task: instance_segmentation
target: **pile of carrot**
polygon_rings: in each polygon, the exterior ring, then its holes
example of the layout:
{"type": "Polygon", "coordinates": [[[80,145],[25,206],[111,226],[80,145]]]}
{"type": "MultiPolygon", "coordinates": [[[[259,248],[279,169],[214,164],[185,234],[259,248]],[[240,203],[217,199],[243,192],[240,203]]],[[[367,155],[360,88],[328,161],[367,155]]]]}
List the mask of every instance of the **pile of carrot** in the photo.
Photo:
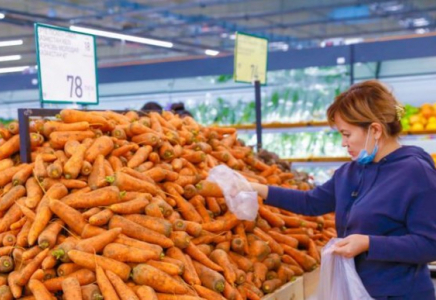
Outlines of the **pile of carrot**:
{"type": "Polygon", "coordinates": [[[0,299],[95,299],[176,299],[180,300],[203,299],[258,299],[306,272],[314,270],[320,264],[320,248],[336,235],[333,215],[308,217],[265,205],[259,200],[260,206],[258,218],[252,222],[239,220],[228,209],[221,190],[217,185],[206,180],[210,169],[220,164],[225,164],[240,173],[249,181],[292,188],[308,189],[306,185],[295,185],[292,173],[284,173],[275,165],[268,166],[257,158],[249,147],[241,146],[234,128],[203,127],[189,117],[181,118],[169,112],[141,114],[134,112],[121,114],[109,111],[89,111],[63,110],[55,120],[31,120],[32,163],[19,162],[19,124],[15,122],[0,131],[0,299]]]}

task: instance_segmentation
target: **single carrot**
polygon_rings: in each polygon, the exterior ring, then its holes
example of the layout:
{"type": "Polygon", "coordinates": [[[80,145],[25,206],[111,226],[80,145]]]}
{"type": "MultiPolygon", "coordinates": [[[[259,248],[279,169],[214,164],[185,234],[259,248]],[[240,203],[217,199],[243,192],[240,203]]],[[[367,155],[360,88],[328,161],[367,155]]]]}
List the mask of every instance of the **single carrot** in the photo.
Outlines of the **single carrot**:
{"type": "Polygon", "coordinates": [[[226,214],[215,221],[213,221],[209,223],[203,223],[202,225],[203,229],[211,232],[215,232],[226,231],[230,230],[239,224],[240,222],[234,214],[230,212],[227,212],[226,214]]]}
{"type": "MultiPolygon", "coordinates": [[[[194,288],[198,294],[200,296],[205,299],[210,300],[216,300],[214,299],[224,300],[225,298],[220,295],[220,293],[200,285],[194,285],[194,288]]],[[[224,290],[224,287],[223,288],[224,290]]]]}
{"type": "Polygon", "coordinates": [[[200,262],[207,267],[215,271],[222,272],[223,268],[215,263],[211,260],[202,252],[198,249],[196,245],[191,242],[190,242],[188,246],[185,250],[186,253],[199,262],[200,262]]]}
{"type": "Polygon", "coordinates": [[[183,249],[187,248],[191,240],[189,235],[186,232],[182,231],[175,231],[170,233],[170,239],[173,241],[174,245],[175,246],[181,249],[183,249]]]}
{"type": "MultiPolygon", "coordinates": [[[[60,220],[56,220],[48,225],[41,233],[38,237],[38,246],[42,249],[48,248],[52,248],[55,245],[57,238],[58,235],[63,228],[64,224],[64,222],[60,220]]],[[[60,201],[53,199],[49,201],[55,201],[60,202],[60,201]]]]}
{"type": "Polygon", "coordinates": [[[129,151],[134,150],[138,148],[138,146],[139,145],[131,143],[133,144],[128,144],[120,146],[121,147],[116,148],[111,152],[111,156],[118,157],[118,158],[124,155],[129,152],[129,151]]]}
{"type": "Polygon", "coordinates": [[[106,269],[106,273],[107,277],[115,289],[121,300],[139,300],[139,299],[131,288],[125,284],[121,278],[111,271],[106,269]]]}
{"type": "Polygon", "coordinates": [[[90,217],[88,221],[90,225],[101,226],[107,224],[111,218],[114,214],[112,210],[108,209],[105,209],[100,212],[90,217]]]}
{"type": "Polygon", "coordinates": [[[171,276],[182,275],[183,273],[183,269],[179,266],[175,264],[167,262],[161,261],[157,261],[152,259],[147,261],[147,265],[153,266],[154,267],[166,273],[171,276]]]}
{"type": "Polygon", "coordinates": [[[138,224],[142,226],[157,232],[169,237],[172,231],[172,225],[169,221],[162,219],[148,216],[139,214],[128,214],[130,215],[125,215],[125,218],[138,224]]]}
{"type": "Polygon", "coordinates": [[[81,286],[81,291],[82,299],[85,300],[102,300],[104,299],[103,296],[100,291],[99,287],[95,284],[89,284],[87,285],[81,286]]]}
{"type": "Polygon", "coordinates": [[[17,185],[19,186],[15,186],[1,197],[0,200],[0,211],[5,211],[11,207],[15,202],[17,200],[25,195],[26,195],[26,189],[21,185],[17,185]]]}
{"type": "Polygon", "coordinates": [[[56,247],[51,253],[51,255],[62,262],[71,262],[71,259],[70,259],[68,254],[70,250],[74,249],[78,241],[76,238],[72,237],[68,237],[62,242],[58,245],[56,247]]]}
{"type": "Polygon", "coordinates": [[[71,156],[68,160],[63,167],[63,171],[66,179],[73,179],[77,178],[82,168],[86,150],[86,146],[79,144],[75,147],[74,151],[71,156]]]}
{"type": "Polygon", "coordinates": [[[119,171],[115,173],[114,177],[108,178],[107,179],[112,185],[117,186],[120,190],[127,191],[133,191],[149,193],[153,195],[157,195],[157,187],[150,183],[133,177],[129,175],[119,171]]]}
{"type": "Polygon", "coordinates": [[[245,254],[248,254],[249,252],[249,247],[245,231],[245,228],[243,223],[239,223],[234,229],[235,234],[243,241],[243,250],[245,254]]]}
{"type": "Polygon", "coordinates": [[[104,256],[119,261],[123,262],[138,263],[144,263],[152,259],[160,259],[160,255],[157,255],[156,252],[151,251],[116,243],[112,243],[105,246],[103,253],[104,256]]]}
{"type": "Polygon", "coordinates": [[[90,208],[98,206],[105,206],[120,202],[120,190],[114,186],[109,187],[104,187],[94,191],[77,195],[73,194],[69,195],[69,196],[62,199],[62,202],[74,208],[90,208]]]}
{"type": "Polygon", "coordinates": [[[70,277],[65,279],[62,283],[63,299],[68,300],[77,300],[82,299],[82,294],[79,281],[75,278],[74,277],[70,277]]]}
{"type": "MultiPolygon", "coordinates": [[[[44,284],[47,289],[51,292],[61,291],[62,289],[62,283],[65,279],[70,278],[76,278],[79,282],[80,285],[86,285],[92,283],[96,281],[96,277],[94,272],[88,269],[84,268],[83,268],[66,276],[57,277],[44,281],[44,284]]],[[[90,261],[91,265],[93,261],[90,261]]]]}
{"type": "Polygon", "coordinates": [[[14,246],[16,243],[17,239],[16,235],[10,232],[7,232],[3,237],[1,241],[3,246],[14,246]]]}
{"type": "Polygon", "coordinates": [[[146,161],[149,155],[153,150],[152,146],[148,145],[144,145],[146,146],[141,147],[136,151],[134,155],[129,161],[127,165],[130,168],[134,168],[146,161]]]}
{"type": "Polygon", "coordinates": [[[137,284],[142,285],[146,285],[152,287],[155,291],[160,292],[172,293],[177,294],[185,294],[189,291],[186,286],[180,283],[164,272],[151,266],[144,264],[140,264],[133,268],[132,277],[133,281],[137,284]]]}
{"type": "Polygon", "coordinates": [[[260,206],[259,207],[259,212],[260,216],[266,220],[271,226],[276,227],[281,227],[285,226],[285,221],[277,215],[273,213],[264,206],[262,205],[260,206]]]}
{"type": "Polygon", "coordinates": [[[12,257],[8,256],[1,256],[0,259],[0,272],[3,273],[7,273],[11,272],[14,268],[14,261],[12,257]]]}
{"type": "Polygon", "coordinates": [[[229,283],[233,285],[235,283],[236,279],[236,274],[234,269],[229,260],[229,258],[226,252],[222,250],[218,249],[216,249],[210,254],[209,258],[218,265],[222,267],[224,271],[223,273],[225,278],[229,283]]]}
{"type": "Polygon", "coordinates": [[[49,199],[49,206],[50,210],[54,213],[77,234],[81,234],[86,224],[86,220],[85,219],[80,212],[68,205],[61,201],[54,199],[49,199]]]}
{"type": "Polygon", "coordinates": [[[123,263],[107,257],[92,254],[76,250],[71,250],[67,253],[71,260],[77,264],[90,269],[95,270],[96,264],[100,265],[103,269],[112,271],[119,276],[124,280],[128,279],[130,274],[130,270],[131,270],[129,266],[123,263]]]}
{"type": "Polygon", "coordinates": [[[87,122],[91,125],[98,126],[103,130],[113,130],[113,126],[105,117],[89,112],[75,110],[69,109],[65,109],[60,112],[60,116],[63,122],[67,123],[84,122],[82,121],[87,122]]]}
{"type": "Polygon", "coordinates": [[[311,271],[315,268],[316,268],[317,264],[316,260],[310,256],[296,249],[285,244],[280,244],[283,248],[285,253],[289,255],[306,271],[311,271]]]}
{"type": "Polygon", "coordinates": [[[219,186],[215,183],[208,181],[203,180],[199,182],[196,186],[198,193],[204,197],[223,197],[223,195],[222,191],[219,186]]]}
{"type": "Polygon", "coordinates": [[[179,209],[179,210],[184,218],[186,220],[200,223],[202,220],[201,216],[200,216],[191,203],[187,201],[182,197],[180,195],[176,190],[174,187],[167,186],[166,189],[167,191],[176,202],[179,209]]]}
{"type": "Polygon", "coordinates": [[[292,237],[292,236],[282,234],[271,230],[270,232],[269,230],[269,234],[276,242],[285,244],[291,247],[296,248],[298,247],[298,243],[299,244],[297,239],[292,237]]]}
{"type": "Polygon", "coordinates": [[[56,272],[58,277],[64,277],[73,273],[81,269],[82,269],[82,267],[74,263],[63,263],[57,267],[57,271],[56,272]]]}
{"type": "MultiPolygon", "coordinates": [[[[141,285],[136,289],[136,293],[140,300],[158,300],[158,297],[155,292],[151,287],[143,285],[141,285]]],[[[180,298],[176,298],[174,299],[178,299],[180,298]]],[[[178,297],[180,296],[175,296],[178,297]]]]}
{"type": "Polygon", "coordinates": [[[190,260],[189,256],[183,254],[183,253],[180,249],[175,247],[172,247],[166,250],[168,251],[166,252],[167,256],[172,257],[170,258],[176,259],[182,262],[184,266],[183,278],[187,283],[192,285],[195,284],[201,284],[201,282],[195,270],[191,260],[190,260]]]}
{"type": "Polygon", "coordinates": [[[308,254],[315,259],[318,264],[320,263],[321,259],[320,254],[315,243],[312,239],[309,239],[308,250],[308,254]]]}
{"type": "Polygon", "coordinates": [[[20,147],[20,139],[18,134],[16,135],[14,135],[9,139],[2,145],[0,147],[0,159],[5,159],[11,157],[12,155],[13,154],[19,151],[20,147]]]}
{"type": "Polygon", "coordinates": [[[280,254],[278,255],[283,255],[283,249],[277,241],[270,235],[266,233],[261,229],[257,227],[253,229],[253,232],[254,234],[266,242],[267,242],[273,252],[280,254]]]}
{"type": "Polygon", "coordinates": [[[56,299],[47,289],[41,281],[33,279],[32,278],[29,282],[28,286],[33,295],[35,300],[43,300],[56,299]]]}
{"type": "Polygon", "coordinates": [[[151,199],[151,195],[149,194],[143,194],[138,197],[132,200],[126,202],[113,204],[109,206],[109,209],[113,211],[114,213],[123,214],[133,214],[143,212],[145,208],[149,203],[149,199],[151,199]]]}
{"type": "Polygon", "coordinates": [[[163,235],[142,226],[134,222],[120,216],[116,215],[111,218],[111,220],[109,224],[109,228],[113,228],[118,227],[122,228],[124,234],[130,237],[138,239],[142,241],[147,242],[154,243],[163,247],[166,248],[172,247],[174,245],[173,241],[163,235]]]}
{"type": "Polygon", "coordinates": [[[57,159],[51,164],[47,167],[47,171],[49,178],[55,179],[59,179],[62,176],[63,172],[63,165],[59,159],[57,159]]]}
{"type": "Polygon", "coordinates": [[[120,170],[123,166],[123,164],[119,158],[111,155],[108,159],[109,163],[111,164],[112,168],[115,172],[120,170]]]}
{"type": "Polygon", "coordinates": [[[93,131],[89,130],[85,131],[63,131],[65,132],[58,131],[52,132],[49,136],[50,145],[55,149],[63,149],[67,141],[71,140],[75,140],[80,142],[86,139],[87,138],[92,138],[96,135],[93,131]]]}
{"type": "Polygon", "coordinates": [[[31,176],[33,171],[34,165],[33,163],[29,164],[23,164],[21,169],[16,173],[13,175],[12,179],[12,183],[14,186],[19,185],[24,185],[29,177],[31,176]]]}
{"type": "Polygon", "coordinates": [[[47,255],[50,249],[46,249],[41,252],[34,258],[22,269],[21,270],[19,274],[19,278],[16,281],[17,285],[24,286],[28,281],[34,272],[38,269],[41,264],[43,260],[47,255]]]}
{"type": "Polygon", "coordinates": [[[84,239],[80,241],[75,245],[75,249],[81,251],[89,253],[100,253],[106,245],[112,242],[118,237],[122,230],[119,228],[114,228],[92,237],[84,239]]]}
{"type": "Polygon", "coordinates": [[[157,255],[156,256],[162,257],[164,256],[163,249],[162,247],[158,245],[145,242],[130,238],[122,234],[118,235],[120,236],[113,242],[117,243],[137,248],[153,252],[157,255]]]}
{"type": "Polygon", "coordinates": [[[103,155],[104,157],[110,153],[114,148],[114,144],[111,138],[107,136],[102,136],[98,138],[94,140],[94,142],[86,151],[85,156],[85,160],[91,163],[93,163],[95,159],[96,159],[98,155],[103,155]]]}

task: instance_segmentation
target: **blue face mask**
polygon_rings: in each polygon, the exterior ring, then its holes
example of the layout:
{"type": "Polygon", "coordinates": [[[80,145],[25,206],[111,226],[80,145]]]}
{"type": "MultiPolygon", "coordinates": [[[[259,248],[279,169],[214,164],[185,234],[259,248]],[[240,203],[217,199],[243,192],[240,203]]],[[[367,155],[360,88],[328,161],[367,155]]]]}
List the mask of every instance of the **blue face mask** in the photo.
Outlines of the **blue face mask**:
{"type": "Polygon", "coordinates": [[[361,150],[356,160],[357,163],[361,165],[366,165],[372,163],[378,151],[378,143],[377,139],[373,150],[371,154],[368,154],[367,150],[366,149],[370,133],[370,130],[368,130],[368,132],[364,149],[361,150]]]}

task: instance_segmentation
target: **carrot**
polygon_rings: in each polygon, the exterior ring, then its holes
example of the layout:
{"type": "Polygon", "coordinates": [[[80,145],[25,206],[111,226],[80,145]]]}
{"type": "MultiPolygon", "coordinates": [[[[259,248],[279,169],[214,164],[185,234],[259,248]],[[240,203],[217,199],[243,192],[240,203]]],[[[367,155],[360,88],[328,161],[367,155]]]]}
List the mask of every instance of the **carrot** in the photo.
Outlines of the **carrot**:
{"type": "Polygon", "coordinates": [[[172,293],[177,294],[185,294],[189,291],[186,286],[180,283],[167,274],[151,266],[144,264],[140,264],[133,268],[132,277],[133,281],[137,284],[142,285],[146,285],[152,287],[155,291],[160,292],[172,293]]]}
{"type": "Polygon", "coordinates": [[[23,164],[21,169],[13,175],[12,179],[12,183],[14,186],[19,185],[24,185],[29,177],[32,175],[34,164],[32,163],[30,164],[23,164]]]}
{"type": "MultiPolygon", "coordinates": [[[[151,287],[142,285],[143,286],[139,286],[136,290],[136,293],[140,300],[158,300],[158,297],[155,292],[151,287]]],[[[180,297],[178,294],[176,297],[180,297]]],[[[181,299],[179,298],[173,298],[176,299],[181,299]]]]}
{"type": "MultiPolygon", "coordinates": [[[[60,291],[62,290],[62,283],[65,279],[70,278],[76,278],[79,282],[80,285],[86,285],[95,282],[96,278],[94,272],[88,269],[82,268],[70,274],[65,276],[57,277],[44,281],[44,284],[47,289],[51,292],[60,291]]],[[[94,260],[90,260],[89,265],[91,265],[93,261],[94,260]]]]}
{"type": "Polygon", "coordinates": [[[75,278],[74,277],[70,277],[65,279],[62,283],[63,297],[66,300],[75,300],[82,299],[82,294],[79,281],[75,278]]]}
{"type": "Polygon", "coordinates": [[[84,193],[77,196],[73,194],[66,197],[62,201],[62,202],[74,208],[90,208],[98,206],[105,206],[117,203],[120,201],[120,190],[114,186],[104,187],[94,191],[88,193],[84,193]]]}
{"type": "Polygon", "coordinates": [[[116,274],[124,280],[128,280],[130,272],[130,267],[123,263],[107,257],[92,254],[76,250],[71,250],[67,253],[71,260],[77,264],[89,269],[95,270],[96,264],[100,265],[103,269],[108,270],[112,270],[116,274]]]}
{"type": "Polygon", "coordinates": [[[58,159],[51,164],[47,167],[47,171],[49,178],[55,179],[59,179],[62,176],[63,172],[63,166],[60,160],[58,159]]]}
{"type": "Polygon", "coordinates": [[[131,140],[135,143],[139,145],[148,145],[154,147],[159,144],[161,140],[158,134],[151,132],[147,132],[142,134],[134,136],[131,140]]]}
{"type": "MultiPolygon", "coordinates": [[[[131,176],[136,178],[150,183],[153,184],[156,182],[146,174],[130,168],[126,167],[123,167],[118,170],[131,176]]],[[[113,176],[112,174],[111,176],[113,176]]]]}
{"type": "Polygon", "coordinates": [[[211,260],[202,252],[198,249],[196,245],[191,242],[190,242],[188,246],[185,250],[186,253],[199,262],[200,262],[207,267],[215,271],[222,272],[223,268],[215,263],[211,260]]]}
{"type": "Polygon", "coordinates": [[[160,261],[153,260],[149,260],[147,263],[147,265],[154,267],[166,273],[171,276],[182,275],[184,270],[177,265],[171,263],[160,261]]]}
{"type": "Polygon", "coordinates": [[[62,262],[71,262],[71,261],[68,254],[70,250],[74,249],[76,244],[78,240],[76,238],[72,237],[68,237],[55,248],[56,249],[51,252],[51,255],[62,262]]]}
{"type": "Polygon", "coordinates": [[[157,232],[166,236],[169,237],[172,231],[172,227],[171,223],[163,219],[161,219],[149,216],[138,214],[129,214],[131,215],[126,215],[125,218],[138,224],[144,227],[157,232]]]}
{"type": "Polygon", "coordinates": [[[86,149],[87,148],[83,145],[79,144],[74,150],[74,152],[70,158],[68,160],[63,167],[64,174],[66,179],[73,179],[77,178],[82,168],[86,149]]]}
{"type": "Polygon", "coordinates": [[[41,300],[56,299],[47,289],[41,281],[33,279],[32,278],[29,282],[28,286],[29,288],[36,300],[41,300]]]}
{"type": "Polygon", "coordinates": [[[87,138],[93,138],[96,134],[92,131],[88,130],[86,131],[62,131],[64,132],[59,131],[53,132],[49,135],[49,139],[51,147],[55,149],[63,149],[67,141],[71,140],[75,140],[80,142],[86,139],[87,138]]]}
{"type": "Polygon", "coordinates": [[[223,295],[226,299],[231,300],[237,300],[235,299],[239,296],[240,297],[239,293],[234,286],[227,282],[225,282],[225,286],[223,291],[223,295]]]}
{"type": "Polygon", "coordinates": [[[20,273],[19,271],[14,271],[10,273],[9,273],[7,281],[8,281],[8,285],[14,298],[16,299],[20,298],[22,294],[22,290],[23,290],[21,286],[17,284],[17,280],[19,279],[20,273]]]}
{"type": "Polygon", "coordinates": [[[167,191],[176,202],[179,209],[179,210],[184,218],[186,220],[201,223],[199,222],[203,222],[201,217],[195,209],[192,204],[184,199],[180,195],[176,190],[175,188],[169,186],[165,186],[167,191]]]}
{"type": "Polygon", "coordinates": [[[2,145],[0,147],[0,159],[5,159],[11,157],[12,155],[13,154],[19,151],[20,147],[20,139],[18,134],[16,135],[14,135],[9,139],[2,145]]]}
{"type": "Polygon", "coordinates": [[[183,277],[188,284],[200,284],[201,282],[193,266],[192,262],[189,257],[189,256],[184,255],[182,251],[178,248],[174,247],[170,247],[172,248],[167,249],[166,255],[170,257],[178,260],[182,262],[185,268],[183,273],[183,277]]]}
{"type": "Polygon", "coordinates": [[[1,256],[0,259],[0,272],[3,273],[7,273],[11,272],[14,268],[14,263],[13,259],[9,256],[1,256]]]}
{"type": "Polygon", "coordinates": [[[32,221],[28,219],[19,232],[16,237],[16,245],[19,247],[23,247],[28,246],[27,241],[28,233],[30,230],[32,223],[32,221]]]}
{"type": "Polygon", "coordinates": [[[309,239],[308,252],[309,255],[315,259],[318,264],[319,264],[321,260],[319,251],[318,250],[315,243],[312,239],[309,239]]]}
{"type": "Polygon", "coordinates": [[[141,147],[136,151],[134,155],[129,161],[127,165],[129,168],[133,168],[137,167],[141,164],[146,161],[149,155],[153,150],[152,146],[148,145],[141,147]]]}
{"type": "Polygon", "coordinates": [[[86,224],[85,219],[80,212],[68,205],[61,201],[54,199],[49,199],[49,206],[50,210],[54,213],[72,229],[72,230],[78,234],[81,234],[86,224]]]}
{"type": "Polygon", "coordinates": [[[146,242],[154,243],[163,247],[166,248],[172,247],[174,245],[173,241],[163,235],[149,229],[141,226],[134,222],[120,216],[115,215],[111,219],[109,224],[109,228],[113,228],[118,227],[122,228],[124,234],[128,235],[130,237],[146,242]]]}
{"type": "Polygon", "coordinates": [[[109,206],[109,209],[113,211],[114,213],[123,214],[131,214],[138,213],[142,212],[149,203],[149,202],[148,198],[151,198],[151,194],[150,197],[145,196],[148,194],[144,194],[133,200],[128,201],[126,202],[113,204],[109,206]]]}
{"type": "Polygon", "coordinates": [[[262,286],[262,290],[266,293],[271,293],[275,291],[278,287],[282,285],[282,283],[280,279],[271,279],[273,280],[268,280],[264,282],[263,282],[262,286]]]}
{"type": "MultiPolygon", "coordinates": [[[[49,224],[41,233],[38,237],[38,246],[42,249],[48,248],[52,248],[54,246],[56,242],[57,236],[62,229],[63,229],[64,223],[63,221],[59,220],[58,220],[49,224]]],[[[60,202],[60,201],[52,199],[51,201],[55,201],[60,202]]]]}
{"type": "Polygon", "coordinates": [[[111,153],[111,156],[118,157],[120,157],[127,154],[129,151],[134,150],[138,148],[138,145],[136,144],[126,144],[114,149],[111,153]]]}
{"type": "Polygon", "coordinates": [[[260,238],[264,241],[267,242],[273,252],[280,254],[278,255],[283,255],[283,250],[279,243],[275,241],[275,239],[271,237],[272,236],[268,234],[263,231],[262,229],[258,228],[254,228],[254,231],[253,229],[254,234],[260,238]]]}
{"type": "Polygon", "coordinates": [[[46,121],[42,126],[41,130],[44,135],[44,136],[48,137],[52,132],[57,131],[84,131],[89,129],[89,123],[87,122],[79,122],[67,124],[66,123],[51,121],[46,121]]]}
{"type": "Polygon", "coordinates": [[[279,243],[282,243],[294,248],[297,248],[298,246],[298,240],[292,237],[293,236],[284,235],[274,231],[269,231],[269,235],[275,240],[279,243]]]}
{"type": "Polygon", "coordinates": [[[14,166],[14,162],[9,158],[4,158],[6,159],[1,159],[0,162],[0,171],[2,171],[10,168],[14,166]]]}
{"type": "MultiPolygon", "coordinates": [[[[208,288],[198,285],[194,285],[194,287],[196,291],[201,297],[206,299],[208,300],[225,299],[217,292],[208,288]]],[[[223,288],[224,290],[224,287],[223,288]]]]}
{"type": "Polygon", "coordinates": [[[101,226],[107,224],[111,218],[114,214],[112,210],[110,209],[105,209],[100,212],[90,217],[88,221],[90,225],[101,226]]]}
{"type": "Polygon", "coordinates": [[[24,286],[28,281],[34,272],[38,269],[41,264],[43,260],[47,255],[50,249],[46,249],[41,252],[34,258],[22,269],[21,270],[19,274],[19,278],[16,281],[17,285],[24,286]]]}
{"type": "Polygon", "coordinates": [[[135,168],[136,171],[140,172],[144,172],[150,169],[154,166],[154,163],[152,161],[148,161],[144,163],[135,168]]]}
{"type": "Polygon", "coordinates": [[[165,179],[166,179],[167,174],[167,170],[164,169],[159,167],[155,167],[151,169],[144,172],[144,174],[150,178],[155,182],[159,182],[164,180],[165,179]]]}
{"type": "Polygon", "coordinates": [[[187,184],[183,186],[184,188],[183,196],[188,199],[190,199],[197,195],[197,190],[193,184],[187,184]]]}
{"type": "Polygon", "coordinates": [[[140,180],[122,172],[119,171],[115,173],[114,177],[106,179],[113,184],[111,185],[117,186],[120,190],[127,191],[133,191],[149,193],[153,195],[157,195],[157,190],[156,186],[146,181],[140,180]]]}
{"type": "Polygon", "coordinates": [[[109,163],[111,164],[112,168],[115,172],[120,170],[123,166],[122,162],[121,162],[120,158],[111,155],[108,159],[109,163]]]}
{"type": "Polygon", "coordinates": [[[181,249],[183,249],[187,248],[190,242],[190,237],[186,232],[180,231],[175,231],[170,234],[170,238],[173,242],[175,246],[181,249]]]}
{"type": "Polygon", "coordinates": [[[189,234],[195,237],[197,237],[201,234],[202,228],[203,227],[199,224],[194,222],[182,220],[178,220],[172,224],[175,231],[176,230],[181,231],[179,230],[185,231],[189,234]]]}
{"type": "Polygon", "coordinates": [[[9,191],[2,196],[0,200],[0,211],[5,211],[11,207],[15,202],[17,200],[22,197],[26,194],[26,189],[21,185],[17,185],[19,186],[15,186],[9,191]]]}
{"type": "Polygon", "coordinates": [[[16,244],[17,238],[13,233],[9,232],[7,232],[3,237],[1,241],[2,241],[3,246],[12,246],[16,244]]]}
{"type": "Polygon", "coordinates": [[[104,247],[103,256],[109,258],[122,262],[141,263],[147,262],[151,259],[160,259],[160,255],[156,255],[156,252],[151,251],[137,248],[121,244],[111,243],[104,247]]]}
{"type": "Polygon", "coordinates": [[[115,300],[120,299],[102,267],[97,264],[96,267],[96,272],[97,282],[102,294],[105,299],[113,299],[115,300]]]}
{"type": "Polygon", "coordinates": [[[61,150],[58,150],[54,152],[55,157],[56,155],[56,159],[58,159],[62,164],[63,165],[68,161],[68,157],[66,156],[65,152],[61,150]]]}
{"type": "Polygon", "coordinates": [[[203,229],[212,232],[226,231],[230,230],[239,224],[240,222],[234,214],[228,211],[225,215],[215,221],[213,221],[209,223],[203,223],[202,225],[203,229]]]}
{"type": "Polygon", "coordinates": [[[161,257],[164,256],[162,247],[158,245],[154,244],[152,244],[127,237],[122,234],[120,234],[120,236],[113,242],[137,248],[146,250],[152,252],[154,252],[157,256],[161,257]]]}
{"type": "Polygon", "coordinates": [[[106,273],[107,277],[115,289],[117,293],[120,297],[120,299],[125,300],[135,300],[135,299],[139,300],[139,299],[131,288],[125,284],[121,278],[109,270],[106,270],[106,273]]]}
{"type": "Polygon", "coordinates": [[[225,242],[221,242],[216,245],[216,249],[220,249],[226,252],[229,252],[230,251],[231,243],[230,241],[223,241],[225,242]]]}
{"type": "Polygon", "coordinates": [[[67,156],[67,157],[71,157],[75,152],[77,148],[80,144],[81,143],[75,140],[68,140],[65,145],[64,147],[64,151],[67,156]]]}
{"type": "Polygon", "coordinates": [[[233,261],[237,264],[238,268],[239,268],[245,272],[252,272],[254,267],[253,264],[249,259],[234,252],[230,251],[228,254],[232,261],[233,261]]]}
{"type": "Polygon", "coordinates": [[[91,125],[98,126],[103,130],[113,130],[113,126],[112,125],[105,117],[95,114],[88,112],[81,111],[69,109],[65,109],[60,112],[60,116],[63,122],[68,123],[83,122],[81,121],[87,122],[91,125]]]}
{"type": "Polygon", "coordinates": [[[80,241],[75,245],[75,249],[81,251],[89,253],[98,253],[102,251],[105,246],[112,242],[118,237],[122,230],[119,228],[115,228],[104,232],[100,234],[80,241]]]}
{"type": "Polygon", "coordinates": [[[223,197],[223,195],[222,191],[219,186],[215,183],[208,181],[203,180],[199,182],[196,186],[198,193],[204,197],[223,197]]]}
{"type": "Polygon", "coordinates": [[[231,249],[235,252],[242,255],[244,252],[244,248],[246,247],[245,242],[247,242],[238,237],[237,238],[233,238],[231,242],[231,249]]]}
{"type": "Polygon", "coordinates": [[[260,216],[266,220],[271,226],[276,227],[281,227],[285,226],[285,221],[282,219],[277,215],[273,213],[264,206],[262,205],[260,206],[259,207],[259,212],[260,216]]]}
{"type": "Polygon", "coordinates": [[[294,248],[284,244],[281,244],[286,254],[290,255],[305,271],[311,271],[315,268],[316,268],[317,264],[316,260],[308,255],[294,248]]]}
{"type": "Polygon", "coordinates": [[[235,283],[236,279],[236,274],[234,269],[230,262],[227,254],[224,250],[216,249],[210,254],[209,258],[218,265],[222,267],[224,271],[224,276],[227,281],[232,285],[235,283]]]}
{"type": "Polygon", "coordinates": [[[74,263],[62,263],[57,269],[57,273],[58,277],[64,277],[69,275],[81,269],[82,269],[82,267],[74,263]]]}
{"type": "Polygon", "coordinates": [[[190,151],[184,150],[186,151],[184,155],[182,157],[192,163],[197,164],[205,161],[206,157],[206,154],[202,151],[190,151]]]}
{"type": "Polygon", "coordinates": [[[11,139],[9,138],[13,135],[5,128],[0,128],[0,138],[5,140],[5,141],[9,139],[11,139]]]}
{"type": "Polygon", "coordinates": [[[94,142],[86,151],[85,156],[85,160],[91,163],[93,163],[95,159],[96,159],[98,155],[103,155],[103,158],[104,157],[110,153],[114,148],[114,144],[111,138],[107,136],[102,136],[98,138],[94,140],[94,142]]]}
{"type": "Polygon", "coordinates": [[[249,247],[245,231],[245,228],[243,223],[239,223],[234,229],[235,234],[243,241],[243,250],[245,254],[248,254],[249,252],[249,247]]]}
{"type": "Polygon", "coordinates": [[[89,220],[89,218],[98,213],[102,211],[102,209],[98,207],[93,207],[95,208],[91,208],[87,210],[82,213],[82,217],[87,221],[89,220]]]}
{"type": "Polygon", "coordinates": [[[281,282],[281,284],[283,284],[289,281],[291,281],[295,273],[284,264],[281,264],[277,271],[277,274],[278,278],[281,282]]]}
{"type": "Polygon", "coordinates": [[[81,289],[82,299],[85,300],[103,300],[103,296],[100,291],[100,290],[96,284],[87,284],[89,285],[82,286],[81,289]]]}
{"type": "Polygon", "coordinates": [[[5,285],[1,285],[0,288],[0,299],[5,300],[12,300],[13,298],[12,292],[11,291],[9,287],[5,285]]]}
{"type": "Polygon", "coordinates": [[[124,126],[118,125],[112,130],[111,135],[112,136],[116,138],[121,140],[125,140],[127,139],[127,135],[126,132],[127,128],[122,127],[124,126]]]}
{"type": "MultiPolygon", "coordinates": [[[[179,184],[180,186],[184,187],[188,185],[193,185],[198,183],[201,179],[201,177],[197,174],[193,175],[180,175],[176,181],[175,179],[175,183],[179,184]]],[[[197,193],[197,189],[195,192],[197,193]]]]}

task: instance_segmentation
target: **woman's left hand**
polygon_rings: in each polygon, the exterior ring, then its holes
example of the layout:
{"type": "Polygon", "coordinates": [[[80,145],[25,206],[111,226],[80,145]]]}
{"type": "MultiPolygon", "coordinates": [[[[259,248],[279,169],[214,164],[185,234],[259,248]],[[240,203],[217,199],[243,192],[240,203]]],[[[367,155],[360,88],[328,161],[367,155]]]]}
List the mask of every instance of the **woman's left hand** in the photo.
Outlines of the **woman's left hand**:
{"type": "Polygon", "coordinates": [[[334,244],[334,248],[333,253],[336,254],[341,255],[347,258],[353,258],[358,255],[366,251],[368,251],[369,247],[369,236],[357,234],[353,234],[334,244]]]}

